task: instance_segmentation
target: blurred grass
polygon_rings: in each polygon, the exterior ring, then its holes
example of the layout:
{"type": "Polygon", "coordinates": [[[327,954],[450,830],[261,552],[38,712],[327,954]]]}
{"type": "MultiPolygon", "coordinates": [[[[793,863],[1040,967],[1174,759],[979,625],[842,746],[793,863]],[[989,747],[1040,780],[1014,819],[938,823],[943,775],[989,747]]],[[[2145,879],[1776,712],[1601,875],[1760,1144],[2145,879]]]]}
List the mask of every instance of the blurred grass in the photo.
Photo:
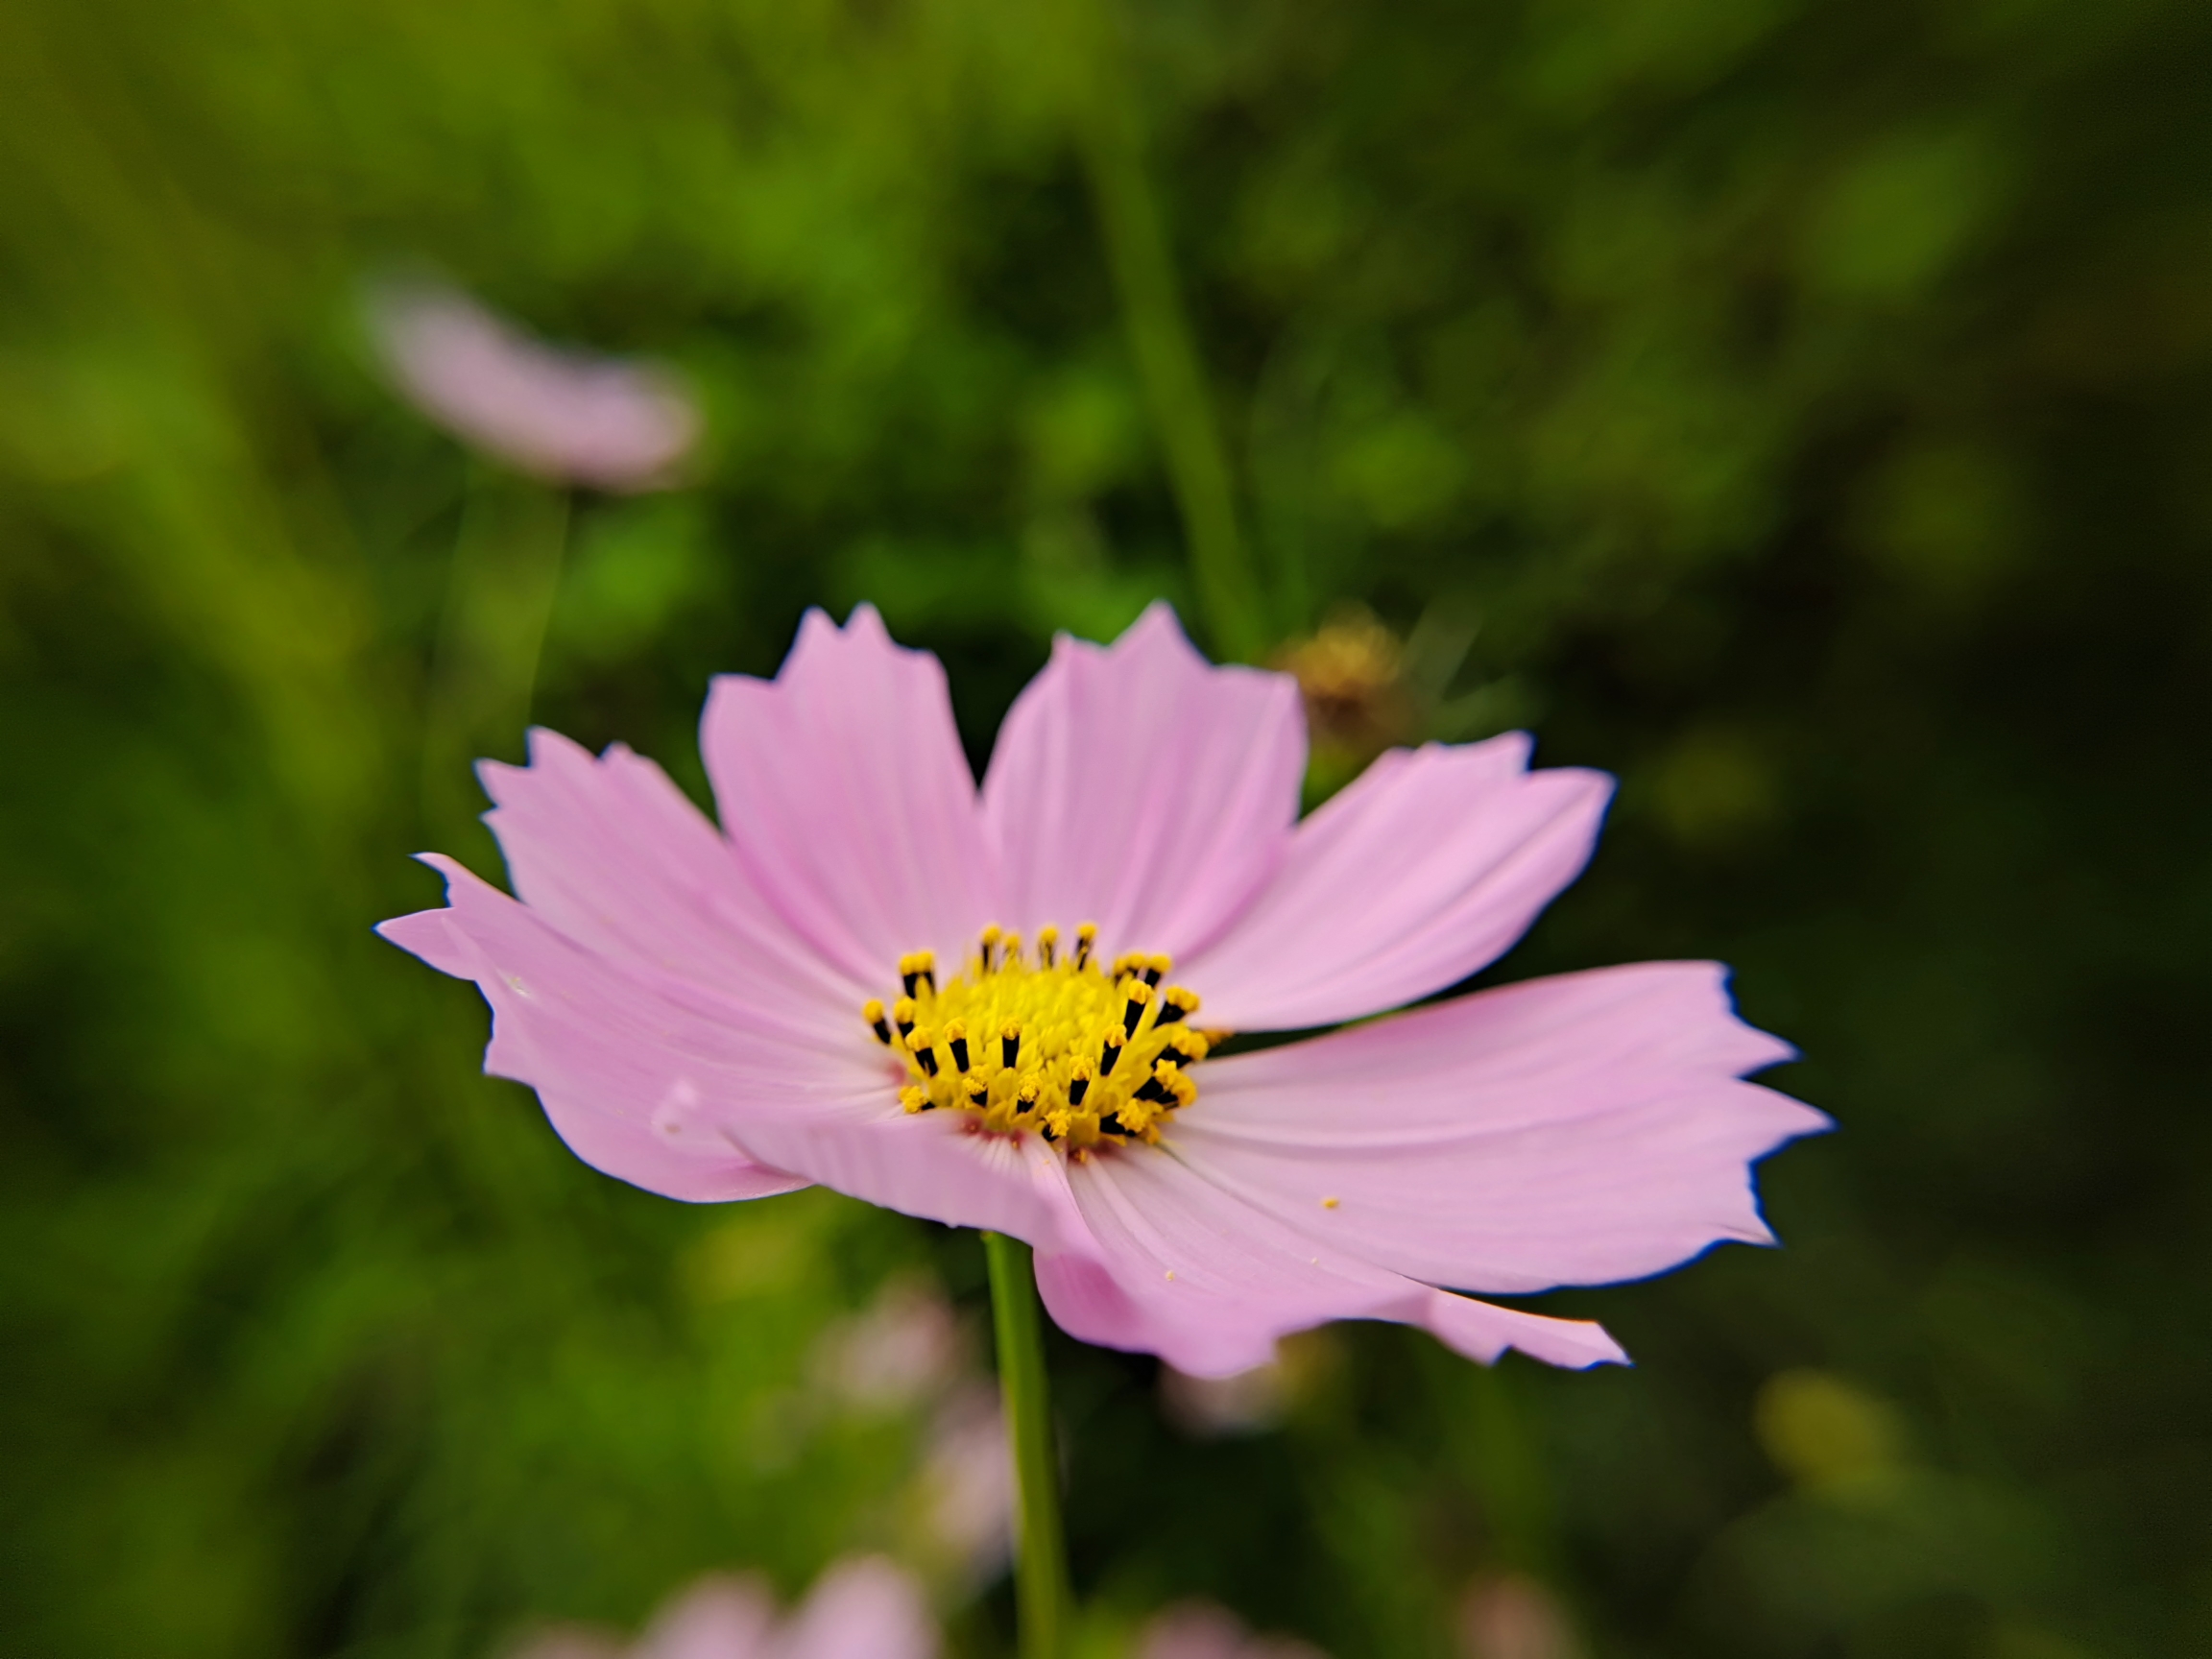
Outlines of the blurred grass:
{"type": "MultiPolygon", "coordinates": [[[[604,1182],[561,1150],[521,1091],[475,1076],[481,1010],[366,931],[436,890],[401,854],[455,834],[422,800],[430,694],[472,465],[381,389],[355,329],[364,276],[427,259],[551,334],[669,356],[704,390],[712,432],[699,485],[674,498],[576,501],[534,713],[592,744],[625,738],[700,786],[690,732],[709,672],[772,669],[805,604],[875,599],[902,635],[944,651],[974,756],[1058,627],[1100,637],[1165,591],[1225,654],[1307,632],[1350,598],[1395,626],[1473,617],[1473,646],[1434,697],[1461,734],[1534,719],[1548,758],[1611,767],[1624,789],[1599,865],[1500,974],[1677,953],[1732,959],[1747,1012],[1807,1051],[1786,1081],[1845,1124],[1766,1182],[1786,1253],[1726,1252],[1662,1285],[1558,1298],[1611,1321],[1642,1367],[1598,1378],[1471,1369],[1398,1331],[1337,1332],[1280,1432],[1190,1446],[1158,1414],[1149,1364],[1060,1344],[1078,1580],[1116,1618],[1200,1590],[1351,1658],[1440,1653],[1459,1587],[1499,1565],[1545,1576],[1603,1655],[2161,1659],[2212,1645],[2200,1493],[2212,1481],[2202,1028],[2212,888],[2204,760],[2212,349],[2206,16],[2176,0],[1844,6],[1828,0],[1024,9],[991,0],[745,5],[25,1],[0,12],[0,718],[7,738],[0,1266],[0,1647],[34,1654],[480,1654],[531,1615],[636,1619],[693,1569],[757,1561],[794,1588],[840,1549],[899,1542],[912,1424],[840,1424],[792,1410],[821,1324],[916,1258],[974,1297],[972,1245],[817,1195],[693,1212],[604,1182]]],[[[1003,1596],[954,1615],[964,1651],[1003,1643],[1003,1596]]]]}

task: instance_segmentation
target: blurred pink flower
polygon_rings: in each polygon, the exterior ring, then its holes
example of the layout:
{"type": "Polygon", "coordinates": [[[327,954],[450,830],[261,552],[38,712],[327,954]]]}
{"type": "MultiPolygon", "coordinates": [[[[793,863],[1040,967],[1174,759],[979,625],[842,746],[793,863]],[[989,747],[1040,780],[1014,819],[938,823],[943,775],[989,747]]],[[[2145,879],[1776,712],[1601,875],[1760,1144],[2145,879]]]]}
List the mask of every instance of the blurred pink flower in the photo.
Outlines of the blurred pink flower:
{"type": "Polygon", "coordinates": [[[788,1619],[778,1621],[774,1598],[761,1581],[751,1576],[709,1575],[683,1592],[661,1611],[635,1645],[628,1647],[582,1629],[558,1628],[541,1633],[515,1654],[514,1659],[935,1659],[940,1642],[917,1586],[886,1559],[869,1557],[838,1564],[821,1577],[804,1603],[788,1619]]]}
{"type": "Polygon", "coordinates": [[[1158,1381],[1164,1407],[1170,1420],[1186,1433],[1201,1439],[1257,1433],[1277,1425],[1284,1415],[1286,1387],[1280,1361],[1220,1377],[1193,1376],[1164,1364],[1158,1381]]]}
{"type": "Polygon", "coordinates": [[[1015,702],[979,792],[956,737],[943,670],[928,654],[900,649],[865,605],[842,630],[811,612],[779,677],[714,682],[702,747],[724,824],[719,831],[658,768],[618,744],[600,757],[539,730],[526,767],[485,764],[517,901],[445,858],[449,906],[383,925],[382,933],[448,974],[475,980],[495,1011],[487,1068],[535,1087],[554,1125],[585,1160],[679,1199],[729,1200],[820,1184],[950,1225],[997,1229],[1034,1245],[1039,1288],[1057,1322],[1091,1342],[1156,1353],[1182,1371],[1225,1376],[1268,1361],[1278,1337],[1338,1317],[1415,1323],[1484,1361],[1512,1347],[1558,1365],[1618,1361],[1623,1357],[1599,1327],[1489,1304],[1437,1286],[1518,1293],[1645,1277],[1728,1239],[1769,1243],[1747,1166],[1790,1139],[1827,1126],[1820,1113],[1740,1078],[1791,1051],[1737,1021],[1715,963],[1649,963],[1503,985],[1385,1020],[1367,1019],[1450,987],[1503,952],[1591,854],[1610,781],[1588,770],[1528,771],[1529,739],[1393,751],[1303,823],[1295,818],[1306,746],[1295,683],[1266,671],[1208,665],[1157,606],[1110,649],[1061,637],[1049,664],[1015,702]],[[1223,1034],[1367,1022],[1284,1046],[1207,1058],[1223,1034]]]}
{"type": "Polygon", "coordinates": [[[672,374],[652,365],[593,354],[539,342],[456,290],[421,281],[381,286],[372,291],[368,310],[372,333],[397,388],[427,417],[471,445],[539,478],[617,492],[663,488],[700,433],[697,405],[672,374]]]}
{"type": "Polygon", "coordinates": [[[1479,1579],[1467,1592],[1460,1608],[1460,1648],[1466,1659],[1575,1659],[1580,1651],[1566,1616],[1551,1594],[1534,1580],[1515,1574],[1479,1579]]]}
{"type": "Polygon", "coordinates": [[[1165,1611],[1150,1621],[1140,1637],[1134,1659],[1326,1659],[1320,1651],[1305,1642],[1286,1637],[1254,1637],[1235,1615],[1208,1602],[1185,1602],[1165,1611]]]}
{"type": "Polygon", "coordinates": [[[1013,1559],[1016,1488],[1010,1443],[997,1386],[979,1382],[955,1391],[936,1417],[920,1476],[924,1503],[923,1532],[931,1549],[965,1581],[977,1585],[994,1579],[1013,1559]]]}
{"type": "Polygon", "coordinates": [[[812,1355],[816,1375],[831,1395],[846,1405],[864,1411],[889,1411],[910,1407],[951,1382],[961,1359],[959,1328],[950,1306],[936,1287],[899,1279],[885,1286],[868,1309],[825,1330],[812,1355]]]}

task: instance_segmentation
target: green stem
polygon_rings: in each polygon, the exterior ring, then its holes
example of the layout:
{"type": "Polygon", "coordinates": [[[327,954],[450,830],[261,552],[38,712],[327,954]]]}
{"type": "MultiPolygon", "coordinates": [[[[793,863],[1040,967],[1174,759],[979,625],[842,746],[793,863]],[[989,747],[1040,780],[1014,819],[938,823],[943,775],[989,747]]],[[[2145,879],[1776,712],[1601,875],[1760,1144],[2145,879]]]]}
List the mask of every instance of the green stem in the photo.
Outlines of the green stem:
{"type": "Polygon", "coordinates": [[[1234,481],[1193,331],[1178,283],[1167,228],[1147,174],[1137,107],[1123,70],[1119,24],[1110,0],[1077,0],[1071,18],[1088,59],[1089,82],[1077,92],[1076,139],[1090,181],[1139,376],[1150,408],[1188,541],[1200,607],[1218,656],[1256,661],[1269,638],[1259,584],[1238,522],[1234,481]]]}
{"type": "Polygon", "coordinates": [[[565,556],[570,512],[570,493],[496,472],[484,462],[471,462],[428,688],[422,757],[422,796],[426,825],[439,834],[472,839],[479,802],[470,781],[470,764],[480,754],[519,757],[565,556]]]}
{"type": "Polygon", "coordinates": [[[1050,1418],[1041,1317],[1028,1245],[988,1230],[983,1235],[989,1263],[1002,1399],[1019,1492],[1019,1535],[1017,1579],[1021,1659],[1058,1659],[1063,1649],[1070,1600],[1058,1493],[1058,1469],[1050,1418]]]}

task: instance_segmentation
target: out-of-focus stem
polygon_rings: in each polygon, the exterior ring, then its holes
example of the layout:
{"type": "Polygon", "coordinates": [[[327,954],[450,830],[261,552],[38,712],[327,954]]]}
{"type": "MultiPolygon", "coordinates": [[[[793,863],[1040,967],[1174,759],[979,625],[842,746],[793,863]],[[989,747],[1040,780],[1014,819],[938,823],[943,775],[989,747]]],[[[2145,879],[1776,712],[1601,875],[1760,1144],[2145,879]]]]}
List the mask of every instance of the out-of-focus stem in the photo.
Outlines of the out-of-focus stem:
{"type": "Polygon", "coordinates": [[[987,1231],[983,1236],[989,1262],[1001,1393],[1019,1491],[1018,1607],[1021,1659],[1061,1659],[1070,1605],[1040,1311],[1029,1245],[987,1231]]]}
{"type": "Polygon", "coordinates": [[[570,504],[569,492],[494,476],[481,462],[471,468],[426,698],[421,787],[426,826],[441,833],[467,835],[473,814],[468,766],[490,747],[507,751],[519,742],[526,728],[543,643],[564,561],[570,504]]]}
{"type": "Polygon", "coordinates": [[[1125,83],[1118,21],[1108,12],[1114,0],[1068,0],[1079,26],[1073,32],[1086,65],[1077,82],[1076,132],[1134,355],[1182,517],[1202,613],[1218,656],[1252,661],[1265,649],[1268,635],[1253,565],[1238,521],[1234,481],[1180,288],[1159,203],[1147,177],[1137,110],[1125,83]]]}

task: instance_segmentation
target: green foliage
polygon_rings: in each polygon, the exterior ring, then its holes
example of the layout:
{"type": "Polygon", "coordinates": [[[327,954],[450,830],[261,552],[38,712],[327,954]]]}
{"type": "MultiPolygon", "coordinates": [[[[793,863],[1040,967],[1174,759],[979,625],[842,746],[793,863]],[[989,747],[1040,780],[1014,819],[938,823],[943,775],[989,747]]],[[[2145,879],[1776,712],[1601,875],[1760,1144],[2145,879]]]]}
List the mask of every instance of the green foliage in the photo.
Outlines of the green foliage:
{"type": "MultiPolygon", "coordinates": [[[[535,1616],[635,1622],[691,1572],[752,1562],[793,1590],[843,1550],[924,1551],[911,1506],[920,1421],[816,1409],[807,1380],[825,1322],[918,1266],[981,1309],[974,1243],[818,1194],[696,1212],[615,1186],[568,1157],[523,1091],[476,1076],[482,1009],[367,931],[436,891],[401,855],[430,843],[496,868],[461,795],[467,752],[519,757],[519,709],[592,744],[625,739],[700,788],[691,733],[709,672],[772,670],[805,605],[874,599],[902,635],[944,653],[974,756],[1058,628],[1107,636],[1161,592],[1223,654],[1258,655],[1356,600],[1415,638],[1475,629],[1416,701],[1424,730],[1458,737],[1530,720],[1550,759],[1607,766],[1624,785],[1598,867],[1493,977],[1662,954],[1727,957],[1748,1012],[1809,1056],[1778,1080],[1837,1115],[1842,1135],[1779,1160],[1765,1186],[1787,1252],[1725,1251],[1661,1284],[1551,1298],[1609,1321],[1641,1368],[1590,1378],[1467,1367],[1402,1331],[1348,1329],[1312,1343],[1281,1429],[1193,1445],[1162,1415],[1150,1363],[1056,1343],[1078,1589],[1099,1609],[1094,1650],[1167,1596],[1203,1591],[1351,1658],[1441,1653],[1463,1585],[1501,1569],[1551,1583],[1599,1655],[2160,1659],[2212,1644],[2200,1495],[2212,1478],[2201,1015],[2212,917],[2203,733],[2212,530],[2206,15],[2177,0],[1842,5],[1839,0],[1547,0],[1227,8],[957,0],[831,3],[20,0],[0,13],[0,720],[7,740],[0,1099],[1,1648],[43,1655],[483,1654],[535,1616]],[[378,384],[357,328],[362,281],[427,260],[550,334],[668,357],[701,389],[711,436],[679,495],[574,501],[537,667],[501,597],[558,504],[465,458],[378,384]]],[[[1002,1651],[1010,1609],[938,1575],[962,1651],[1002,1651]]]]}

